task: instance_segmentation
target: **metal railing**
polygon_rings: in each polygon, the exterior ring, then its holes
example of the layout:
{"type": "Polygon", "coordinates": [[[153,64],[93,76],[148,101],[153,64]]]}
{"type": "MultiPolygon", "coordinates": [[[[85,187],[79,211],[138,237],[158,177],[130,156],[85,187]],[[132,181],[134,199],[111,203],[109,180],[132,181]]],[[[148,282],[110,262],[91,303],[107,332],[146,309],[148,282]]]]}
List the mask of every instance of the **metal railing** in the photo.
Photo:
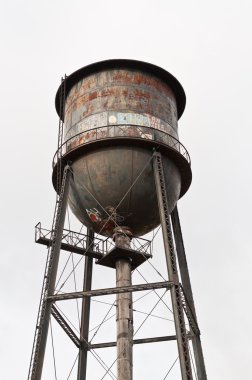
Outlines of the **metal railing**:
{"type": "MultiPolygon", "coordinates": [[[[190,157],[188,152],[182,143],[177,139],[171,135],[164,131],[159,130],[151,127],[145,127],[137,125],[108,125],[104,126],[90,129],[86,131],[81,132],[73,136],[64,142],[60,148],[63,156],[79,147],[92,142],[108,139],[124,138],[141,139],[153,141],[166,145],[170,148],[180,153],[187,161],[190,165],[190,157]]],[[[53,169],[57,163],[58,155],[58,151],[54,154],[53,163],[53,169]]]]}
{"type": "Polygon", "coordinates": [[[143,238],[135,237],[133,236],[131,243],[132,249],[133,249],[145,255],[145,254],[148,255],[152,256],[152,241],[143,238]]]}
{"type": "MultiPolygon", "coordinates": [[[[64,228],[62,238],[62,243],[70,246],[79,248],[84,250],[88,250],[88,242],[87,244],[88,237],[87,235],[77,232],[65,229],[64,228]]],[[[46,240],[51,241],[53,231],[41,227],[40,221],[35,227],[35,242],[39,242],[42,240],[46,240]]],[[[109,248],[109,244],[108,239],[103,240],[96,237],[94,239],[92,250],[103,255],[106,254],[109,248]]]]}
{"type": "MultiPolygon", "coordinates": [[[[64,228],[61,242],[71,247],[76,247],[85,250],[88,248],[87,241],[88,237],[85,234],[65,229],[64,228]]],[[[107,254],[115,245],[114,241],[110,238],[103,238],[94,237],[94,240],[92,250],[103,255],[107,254]]],[[[137,237],[133,237],[131,243],[132,249],[145,254],[152,255],[152,248],[151,241],[149,240],[137,237]]],[[[52,237],[53,231],[41,227],[40,221],[35,227],[35,242],[39,242],[44,241],[50,242],[52,237]]]]}

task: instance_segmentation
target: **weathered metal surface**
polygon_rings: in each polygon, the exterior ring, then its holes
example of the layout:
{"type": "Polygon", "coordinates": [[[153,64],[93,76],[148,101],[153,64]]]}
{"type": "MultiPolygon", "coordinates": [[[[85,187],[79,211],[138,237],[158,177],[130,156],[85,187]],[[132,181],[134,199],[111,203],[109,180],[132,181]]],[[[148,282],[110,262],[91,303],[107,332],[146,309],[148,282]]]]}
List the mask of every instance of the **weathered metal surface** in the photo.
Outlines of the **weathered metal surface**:
{"type": "Polygon", "coordinates": [[[177,112],[175,96],[170,88],[158,78],[142,72],[123,69],[117,70],[112,70],[100,72],[84,78],[72,87],[66,99],[65,112],[65,139],[91,128],[95,128],[112,124],[133,124],[152,127],[165,130],[169,133],[174,134],[177,138],[177,112]]]}
{"type": "MultiPolygon", "coordinates": [[[[133,322],[132,299],[132,293],[131,292],[127,293],[122,293],[117,294],[116,301],[117,308],[116,310],[117,338],[117,380],[132,380],[133,376],[132,372],[132,368],[133,360],[132,362],[133,328],[133,322]]],[[[116,265],[116,286],[118,287],[131,286],[131,264],[129,259],[125,258],[118,258],[116,265]]]]}
{"type": "MultiPolygon", "coordinates": [[[[77,217],[83,224],[94,228],[95,232],[105,235],[111,236],[115,227],[122,224],[129,226],[136,236],[145,234],[155,228],[159,223],[159,215],[153,175],[152,161],[152,152],[144,149],[133,147],[116,146],[112,148],[101,148],[95,152],[90,152],[73,162],[72,167],[74,175],[71,184],[69,199],[70,206],[77,217]]],[[[180,194],[180,175],[176,166],[166,158],[165,163],[166,174],[169,181],[169,189],[170,211],[175,206],[180,194]]]]}
{"type": "MultiPolygon", "coordinates": [[[[150,231],[159,224],[159,219],[151,161],[153,147],[167,150],[164,164],[169,186],[168,190],[170,213],[174,207],[179,197],[183,195],[190,185],[191,175],[189,156],[178,140],[177,127],[178,116],[182,114],[185,103],[185,96],[182,88],[178,81],[164,70],[146,63],[124,60],[116,60],[96,64],[78,71],[66,79],[66,97],[64,123],[64,143],[62,149],[63,156],[72,161],[73,177],[69,198],[69,204],[77,218],[85,225],[106,236],[112,236],[114,228],[118,225],[126,224],[132,231],[134,235],[140,236],[150,231]]],[[[56,98],[57,111],[59,106],[59,91],[56,98]]]]}
{"type": "MultiPolygon", "coordinates": [[[[121,59],[111,59],[113,60],[100,61],[84,67],[76,71],[67,77],[66,88],[65,86],[66,95],[68,95],[73,86],[84,78],[89,77],[99,72],[112,70],[117,69],[125,69],[129,71],[137,71],[140,73],[147,73],[151,76],[159,79],[162,83],[166,83],[175,95],[176,99],[176,103],[178,114],[178,120],[183,113],[185,106],[186,100],[185,93],[182,86],[175,77],[165,70],[158,66],[145,62],[133,60],[121,59]]],[[[56,95],[55,103],[57,111],[60,117],[60,99],[61,89],[59,88],[56,95]]],[[[139,76],[136,76],[134,85],[139,84],[139,76]]],[[[142,79],[141,78],[141,82],[146,81],[146,85],[150,84],[150,80],[142,79]]],[[[92,89],[92,81],[89,82],[90,89],[92,89]]],[[[120,82],[120,76],[117,76],[117,81],[120,82]]]]}
{"type": "MultiPolygon", "coordinates": [[[[70,139],[74,136],[81,134],[83,132],[95,130],[96,128],[100,128],[108,126],[124,126],[141,127],[152,128],[158,131],[163,131],[172,136],[178,139],[177,128],[172,127],[171,125],[164,121],[159,118],[147,114],[143,114],[128,112],[102,112],[94,115],[89,116],[81,120],[72,126],[70,125],[66,125],[65,130],[65,136],[64,140],[66,141],[70,139]]],[[[133,128],[130,130],[132,134],[133,128]]]]}
{"type": "MultiPolygon", "coordinates": [[[[133,375],[132,368],[133,362],[132,357],[133,335],[133,321],[132,298],[132,292],[127,293],[119,293],[116,297],[116,314],[117,336],[117,376],[118,380],[132,380],[133,375]]],[[[131,274],[132,268],[131,263],[131,259],[126,257],[122,258],[119,254],[116,261],[116,286],[118,287],[131,286],[132,282],[131,274]]],[[[123,226],[123,227],[116,228],[113,237],[117,248],[124,249],[131,249],[131,239],[132,233],[127,227],[123,226]]]]}
{"type": "MultiPolygon", "coordinates": [[[[94,150],[101,146],[120,145],[118,144],[140,146],[149,149],[150,147],[160,150],[174,162],[175,162],[181,172],[180,162],[190,174],[190,157],[188,152],[182,143],[176,138],[165,131],[157,130],[151,127],[146,127],[134,125],[110,125],[103,127],[94,128],[81,132],[65,141],[61,148],[64,162],[65,161],[74,159],[81,156],[83,151],[94,150]]],[[[55,153],[53,160],[53,166],[54,172],[57,167],[58,161],[58,152],[55,153]]],[[[185,178],[181,178],[182,184],[186,182],[185,178]]]]}

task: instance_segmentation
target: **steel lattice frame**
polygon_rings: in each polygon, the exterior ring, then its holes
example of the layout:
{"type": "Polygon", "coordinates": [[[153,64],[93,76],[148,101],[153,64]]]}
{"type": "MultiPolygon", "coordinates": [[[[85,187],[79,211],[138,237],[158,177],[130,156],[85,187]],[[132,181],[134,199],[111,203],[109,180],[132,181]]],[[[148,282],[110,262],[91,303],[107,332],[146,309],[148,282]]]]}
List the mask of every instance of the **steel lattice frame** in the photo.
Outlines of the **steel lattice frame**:
{"type": "Polygon", "coordinates": [[[184,318],[183,307],[181,295],[181,292],[174,248],[172,230],[170,221],[169,208],[166,190],[166,186],[162,162],[162,158],[160,153],[156,152],[154,155],[154,172],[159,208],[165,251],[169,279],[174,283],[174,287],[171,290],[171,294],[174,316],[175,325],[179,355],[182,378],[184,380],[193,380],[188,344],[188,341],[184,318]]]}
{"type": "MultiPolygon", "coordinates": [[[[50,315],[52,315],[78,348],[80,356],[78,370],[78,380],[86,380],[87,351],[99,347],[113,347],[117,342],[111,342],[99,344],[88,344],[88,332],[90,309],[90,298],[94,295],[112,294],[151,289],[166,288],[170,290],[175,324],[176,336],[167,336],[134,340],[133,344],[148,343],[162,341],[177,340],[182,380],[193,380],[188,339],[192,339],[197,371],[198,380],[207,380],[203,356],[199,337],[200,333],[197,322],[191,289],[187,287],[185,291],[179,281],[179,274],[174,246],[174,236],[177,250],[182,239],[181,231],[176,230],[176,226],[172,228],[166,191],[166,183],[162,163],[162,155],[158,152],[153,153],[153,165],[160,216],[169,281],[168,282],[136,285],[129,287],[92,290],[91,286],[93,257],[87,255],[84,274],[84,282],[83,291],[60,295],[54,294],[54,289],[59,256],[61,247],[71,171],[69,166],[65,166],[60,192],[57,199],[54,218],[49,247],[36,329],[29,371],[28,380],[41,380],[42,370],[50,315]],[[75,334],[67,322],[53,304],[57,299],[83,298],[82,316],[81,323],[82,324],[80,338],[75,334]],[[184,311],[190,324],[191,334],[187,332],[185,325],[184,311]]],[[[182,283],[189,279],[188,267],[182,271],[182,283]]],[[[92,251],[93,234],[89,232],[89,237],[87,248],[92,251]]],[[[172,214],[173,225],[179,223],[177,214],[172,214]]],[[[184,253],[180,250],[179,264],[180,268],[184,253]]]]}

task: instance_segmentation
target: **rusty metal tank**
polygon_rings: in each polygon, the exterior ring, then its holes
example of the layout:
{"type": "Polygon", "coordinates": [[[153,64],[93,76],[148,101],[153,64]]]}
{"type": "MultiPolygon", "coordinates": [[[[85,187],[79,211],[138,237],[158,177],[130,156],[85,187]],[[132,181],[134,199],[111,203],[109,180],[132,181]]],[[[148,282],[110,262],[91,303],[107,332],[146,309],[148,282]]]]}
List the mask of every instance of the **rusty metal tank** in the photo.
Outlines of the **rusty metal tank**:
{"type": "MultiPolygon", "coordinates": [[[[56,109],[59,115],[61,93],[65,96],[63,143],[62,148],[63,164],[71,160],[73,175],[70,188],[69,204],[73,212],[82,223],[96,232],[106,236],[112,236],[115,226],[120,225],[128,226],[136,237],[149,232],[159,224],[159,216],[153,172],[152,157],[154,148],[162,152],[164,169],[168,185],[167,189],[170,211],[175,207],[177,201],[189,188],[191,181],[190,159],[187,151],[179,141],[177,121],[184,111],[185,103],[185,94],[181,85],[171,74],[159,67],[145,62],[118,59],[99,62],[82,68],[67,77],[58,90],[56,97],[56,109]]],[[[56,188],[57,160],[53,166],[53,183],[56,188]]]]}

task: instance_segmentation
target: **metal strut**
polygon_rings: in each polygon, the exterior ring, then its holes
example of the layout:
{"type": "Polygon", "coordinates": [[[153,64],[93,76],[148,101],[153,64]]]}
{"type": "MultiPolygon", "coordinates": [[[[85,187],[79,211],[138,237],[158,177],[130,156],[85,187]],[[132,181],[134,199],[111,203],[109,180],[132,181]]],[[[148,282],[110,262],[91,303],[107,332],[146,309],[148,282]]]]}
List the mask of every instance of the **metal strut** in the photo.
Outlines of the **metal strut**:
{"type": "Polygon", "coordinates": [[[153,162],[155,182],[159,208],[160,220],[162,228],[165,252],[168,272],[169,280],[175,284],[171,289],[171,297],[173,309],[176,334],[179,356],[182,380],[193,380],[190,358],[187,333],[185,325],[181,295],[181,291],[178,274],[172,233],[166,189],[166,183],[163,170],[162,157],[159,152],[154,152],[153,157],[153,162]]]}
{"type": "Polygon", "coordinates": [[[180,285],[181,291],[181,297],[183,308],[188,320],[190,327],[192,331],[195,335],[200,335],[200,332],[196,318],[194,314],[191,309],[185,294],[185,292],[182,286],[183,285],[180,285]]]}
{"type": "Polygon", "coordinates": [[[174,237],[176,245],[176,249],[180,271],[182,284],[181,288],[182,288],[184,308],[190,324],[191,329],[193,333],[192,342],[197,373],[198,380],[207,380],[207,377],[203,353],[200,336],[200,331],[197,322],[196,312],[194,302],[192,290],[189,273],[183,240],[182,232],[180,224],[179,216],[177,207],[175,207],[171,215],[174,237]]]}
{"type": "Polygon", "coordinates": [[[80,340],[71,328],[67,322],[63,317],[59,311],[58,311],[54,305],[52,305],[51,310],[51,314],[66,333],[76,346],[78,348],[80,348],[80,340]]]}
{"type": "MultiPolygon", "coordinates": [[[[90,313],[91,301],[91,297],[83,297],[82,302],[81,322],[80,331],[80,345],[79,350],[78,369],[77,380],[86,380],[87,364],[87,356],[89,348],[88,342],[89,330],[90,313]]],[[[92,283],[93,259],[92,257],[85,257],[84,275],[83,288],[83,292],[87,291],[91,291],[92,283]]],[[[87,248],[93,251],[94,245],[94,233],[91,229],[87,229],[87,248]]]]}
{"type": "Polygon", "coordinates": [[[64,171],[60,193],[59,193],[55,208],[52,230],[52,234],[51,245],[49,246],[43,282],[36,327],[34,338],[29,370],[28,375],[28,380],[40,380],[42,372],[46,343],[51,311],[52,303],[46,299],[54,294],[54,290],[56,278],[60,250],[65,218],[71,172],[69,166],[66,166],[64,171]]]}

